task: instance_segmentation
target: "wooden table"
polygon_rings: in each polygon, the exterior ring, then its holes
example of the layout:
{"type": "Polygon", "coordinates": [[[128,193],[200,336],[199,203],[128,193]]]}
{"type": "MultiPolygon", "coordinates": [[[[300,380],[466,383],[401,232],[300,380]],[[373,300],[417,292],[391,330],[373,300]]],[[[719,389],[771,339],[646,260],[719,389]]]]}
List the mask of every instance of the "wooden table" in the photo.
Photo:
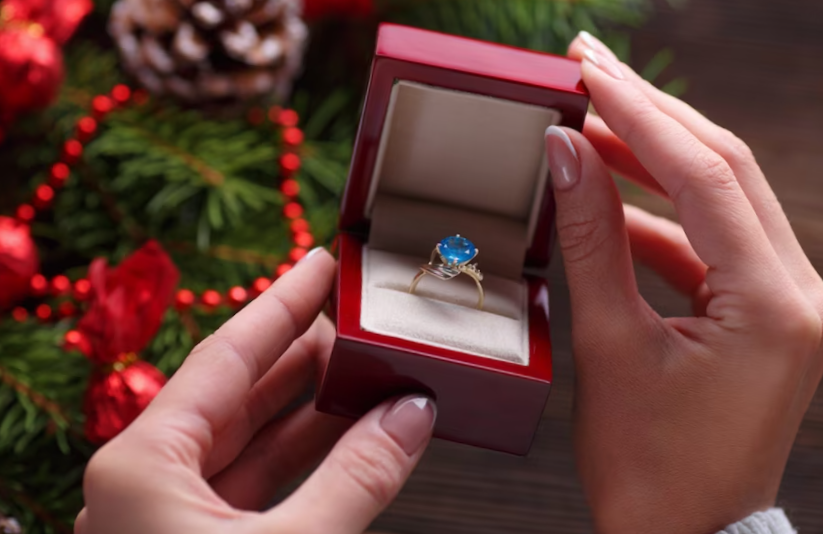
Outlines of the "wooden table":
{"type": "MultiPolygon", "coordinates": [[[[750,144],[786,209],[802,244],[819,270],[823,265],[823,2],[816,0],[690,0],[678,10],[659,0],[653,20],[634,35],[633,65],[642,67],[661,48],[670,47],[677,57],[669,75],[687,77],[690,87],[684,98],[718,123],[730,129],[750,144]]],[[[576,477],[573,462],[570,421],[573,373],[569,331],[569,301],[561,266],[556,261],[552,276],[552,316],[556,380],[540,431],[530,456],[524,459],[438,441],[434,443],[395,504],[374,524],[375,530],[400,534],[483,533],[592,533],[587,506],[576,477]]],[[[818,394],[805,420],[787,468],[780,500],[802,533],[823,532],[823,394],[818,394]]],[[[689,306],[653,275],[639,270],[641,292],[663,315],[686,314],[689,306]]],[[[669,208],[658,200],[630,193],[631,200],[658,214],[671,214],[669,208]]]]}

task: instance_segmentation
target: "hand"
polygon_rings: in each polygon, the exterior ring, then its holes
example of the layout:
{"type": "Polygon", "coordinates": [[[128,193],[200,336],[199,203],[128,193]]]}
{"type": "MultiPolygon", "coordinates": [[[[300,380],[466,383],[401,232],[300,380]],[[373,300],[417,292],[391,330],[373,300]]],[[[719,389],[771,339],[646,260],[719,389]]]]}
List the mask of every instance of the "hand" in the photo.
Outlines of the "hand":
{"type": "Polygon", "coordinates": [[[284,503],[264,513],[256,512],[268,503],[277,489],[317,461],[351,424],[316,412],[310,402],[283,418],[271,419],[308,385],[318,361],[329,356],[335,329],[325,317],[317,317],[330,292],[335,265],[328,252],[311,254],[200,345],[194,351],[145,412],[128,429],[97,452],[88,465],[84,482],[85,507],[74,525],[76,534],[215,533],[294,533],[353,534],[362,532],[399,491],[430,439],[435,413],[434,405],[426,397],[409,397],[381,405],[365,416],[343,436],[317,470],[284,503]]]}
{"type": "Polygon", "coordinates": [[[547,147],[556,189],[558,229],[571,296],[573,341],[577,373],[575,427],[577,464],[599,533],[651,532],[709,534],[774,504],[784,467],[799,425],[823,373],[821,326],[823,283],[801,249],[780,206],[747,146],[682,102],[660,92],[642,80],[599,42],[586,35],[570,45],[570,56],[583,60],[582,74],[600,118],[590,116],[583,134],[554,127],[547,130],[547,147]],[[632,264],[633,255],[693,299],[696,317],[662,318],[639,296],[632,264]],[[621,204],[608,167],[671,199],[683,227],[621,204]]]}

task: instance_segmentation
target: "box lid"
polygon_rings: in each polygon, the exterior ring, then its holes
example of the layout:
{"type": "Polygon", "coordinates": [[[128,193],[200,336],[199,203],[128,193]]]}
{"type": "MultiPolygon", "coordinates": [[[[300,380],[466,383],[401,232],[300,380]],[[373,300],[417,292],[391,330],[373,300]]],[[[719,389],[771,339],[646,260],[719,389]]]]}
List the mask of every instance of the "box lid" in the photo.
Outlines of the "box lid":
{"type": "MultiPolygon", "coordinates": [[[[394,90],[399,82],[465,93],[522,105],[554,110],[559,124],[581,130],[588,105],[588,95],[582,83],[579,63],[568,58],[385,23],[380,28],[368,89],[341,211],[340,228],[346,232],[367,233],[369,229],[370,194],[374,193],[372,181],[374,177],[394,90]]],[[[531,244],[526,254],[526,266],[543,267],[548,263],[554,231],[554,201],[551,187],[543,187],[534,200],[536,225],[531,233],[531,244]]]]}

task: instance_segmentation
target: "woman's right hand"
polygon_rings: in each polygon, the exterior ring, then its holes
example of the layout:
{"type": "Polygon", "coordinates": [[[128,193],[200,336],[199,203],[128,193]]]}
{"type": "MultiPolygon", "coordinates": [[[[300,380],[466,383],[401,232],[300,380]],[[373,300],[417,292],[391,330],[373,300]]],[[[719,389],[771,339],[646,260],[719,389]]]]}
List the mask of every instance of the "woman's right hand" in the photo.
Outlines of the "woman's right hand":
{"type": "Polygon", "coordinates": [[[609,534],[652,532],[707,534],[774,505],[787,458],[802,419],[823,373],[821,346],[823,283],[801,248],[775,196],[747,146],[679,100],[653,89],[598,41],[585,34],[570,46],[570,56],[583,60],[581,72],[600,117],[589,117],[584,133],[552,127],[547,132],[547,149],[554,177],[558,214],[557,223],[571,296],[573,341],[577,373],[575,428],[578,466],[599,532],[609,534]],[[694,300],[695,317],[661,318],[639,295],[632,263],[633,255],[694,300]],[[622,205],[608,167],[670,198],[683,226],[622,205]]]}

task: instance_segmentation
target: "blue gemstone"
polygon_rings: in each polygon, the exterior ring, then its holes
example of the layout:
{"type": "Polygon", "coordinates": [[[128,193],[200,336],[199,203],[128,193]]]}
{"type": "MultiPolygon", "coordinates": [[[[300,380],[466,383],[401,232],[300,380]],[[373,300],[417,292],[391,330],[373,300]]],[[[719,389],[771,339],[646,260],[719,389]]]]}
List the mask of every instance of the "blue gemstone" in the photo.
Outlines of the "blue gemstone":
{"type": "Polygon", "coordinates": [[[444,260],[449,264],[461,264],[470,261],[476,254],[476,247],[472,242],[465,238],[458,235],[448,237],[442,240],[439,245],[439,251],[444,260]]]}

